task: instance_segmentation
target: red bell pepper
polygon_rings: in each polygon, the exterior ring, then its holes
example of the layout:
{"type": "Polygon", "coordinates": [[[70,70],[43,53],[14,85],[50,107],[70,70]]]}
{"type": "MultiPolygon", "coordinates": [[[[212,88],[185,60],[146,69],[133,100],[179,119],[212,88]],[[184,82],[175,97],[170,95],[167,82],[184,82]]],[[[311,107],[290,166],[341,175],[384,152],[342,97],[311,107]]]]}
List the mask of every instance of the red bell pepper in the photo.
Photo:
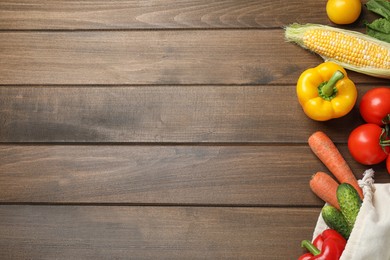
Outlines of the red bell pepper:
{"type": "Polygon", "coordinates": [[[312,244],[309,240],[302,240],[302,246],[309,250],[309,252],[301,256],[298,260],[338,260],[343,252],[347,242],[343,236],[342,236],[336,231],[332,229],[326,229],[319,235],[315,239],[312,244]]]}

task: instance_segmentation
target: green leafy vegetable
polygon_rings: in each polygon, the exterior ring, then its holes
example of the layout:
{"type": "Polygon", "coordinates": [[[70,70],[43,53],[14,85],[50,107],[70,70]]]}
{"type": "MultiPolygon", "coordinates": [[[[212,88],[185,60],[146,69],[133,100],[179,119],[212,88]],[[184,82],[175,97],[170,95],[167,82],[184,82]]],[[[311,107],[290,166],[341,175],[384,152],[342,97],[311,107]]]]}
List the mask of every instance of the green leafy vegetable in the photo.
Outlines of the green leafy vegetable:
{"type": "Polygon", "coordinates": [[[367,29],[367,34],[380,40],[385,41],[390,43],[390,2],[386,0],[369,0],[366,4],[368,10],[373,12],[383,17],[375,20],[371,23],[366,22],[365,24],[367,29]]]}
{"type": "Polygon", "coordinates": [[[385,0],[371,0],[366,3],[367,9],[377,14],[378,14],[387,19],[390,19],[390,2],[385,0]]]}
{"type": "Polygon", "coordinates": [[[371,23],[368,23],[366,24],[367,28],[367,34],[383,41],[390,42],[390,20],[388,20],[384,18],[381,18],[376,20],[371,23]]]}

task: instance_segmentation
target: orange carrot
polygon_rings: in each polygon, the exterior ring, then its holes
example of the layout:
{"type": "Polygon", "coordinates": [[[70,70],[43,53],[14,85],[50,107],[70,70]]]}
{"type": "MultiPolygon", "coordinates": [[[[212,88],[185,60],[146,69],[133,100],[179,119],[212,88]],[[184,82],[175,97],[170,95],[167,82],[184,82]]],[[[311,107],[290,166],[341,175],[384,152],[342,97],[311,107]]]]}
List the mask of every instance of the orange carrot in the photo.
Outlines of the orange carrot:
{"type": "Polygon", "coordinates": [[[326,173],[322,172],[316,172],[312,177],[309,183],[310,185],[311,190],[319,197],[326,202],[336,208],[340,210],[340,207],[337,199],[337,195],[336,194],[338,185],[339,185],[336,180],[326,173]]]}
{"type": "Polygon", "coordinates": [[[359,186],[356,178],[348,164],[343,157],[331,139],[324,133],[318,130],[309,137],[308,142],[310,147],[314,153],[323,163],[336,178],[340,183],[348,183],[352,185],[357,191],[363,200],[363,195],[362,190],[359,186]]]}

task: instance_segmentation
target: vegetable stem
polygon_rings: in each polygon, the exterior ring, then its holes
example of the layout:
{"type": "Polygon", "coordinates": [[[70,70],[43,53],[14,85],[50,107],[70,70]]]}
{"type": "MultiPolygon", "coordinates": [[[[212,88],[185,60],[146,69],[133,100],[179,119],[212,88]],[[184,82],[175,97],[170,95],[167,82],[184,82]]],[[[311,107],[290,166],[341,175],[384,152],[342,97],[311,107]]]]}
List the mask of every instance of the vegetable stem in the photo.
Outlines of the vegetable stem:
{"type": "Polygon", "coordinates": [[[388,139],[389,137],[390,127],[389,123],[386,123],[384,128],[382,129],[382,133],[381,133],[379,142],[382,148],[385,152],[386,154],[388,153],[385,147],[390,146],[390,139],[388,139]]]}
{"type": "Polygon", "coordinates": [[[335,95],[337,91],[337,90],[335,87],[338,81],[344,78],[344,74],[341,71],[337,70],[332,76],[329,80],[329,81],[324,83],[324,84],[319,86],[319,93],[321,97],[327,100],[331,100],[335,95]]]}
{"type": "Polygon", "coordinates": [[[304,240],[301,242],[301,246],[304,248],[305,248],[311,253],[315,256],[320,254],[321,252],[317,247],[313,245],[313,243],[308,240],[304,240]]]}
{"type": "Polygon", "coordinates": [[[382,123],[386,125],[389,124],[390,124],[390,114],[388,114],[382,119],[382,123]]]}

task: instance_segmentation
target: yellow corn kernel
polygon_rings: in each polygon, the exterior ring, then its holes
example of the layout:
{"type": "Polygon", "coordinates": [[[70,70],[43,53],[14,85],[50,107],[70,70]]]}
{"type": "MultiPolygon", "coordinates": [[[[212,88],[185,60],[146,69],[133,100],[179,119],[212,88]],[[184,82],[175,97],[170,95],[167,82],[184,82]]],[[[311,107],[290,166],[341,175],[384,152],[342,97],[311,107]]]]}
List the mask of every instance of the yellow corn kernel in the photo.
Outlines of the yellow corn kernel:
{"type": "Polygon", "coordinates": [[[316,25],[312,24],[302,25],[294,24],[286,27],[286,40],[297,43],[302,47],[310,50],[318,54],[326,60],[335,62],[347,69],[374,76],[385,78],[390,78],[390,44],[361,33],[332,27],[323,25],[316,25]]]}
{"type": "Polygon", "coordinates": [[[303,36],[303,42],[308,48],[322,56],[333,58],[346,63],[350,63],[356,66],[365,67],[375,67],[379,68],[390,69],[390,55],[389,50],[375,43],[335,31],[329,31],[322,29],[312,29],[305,32],[303,36]],[[379,59],[374,57],[383,57],[383,59],[379,59]]]}

